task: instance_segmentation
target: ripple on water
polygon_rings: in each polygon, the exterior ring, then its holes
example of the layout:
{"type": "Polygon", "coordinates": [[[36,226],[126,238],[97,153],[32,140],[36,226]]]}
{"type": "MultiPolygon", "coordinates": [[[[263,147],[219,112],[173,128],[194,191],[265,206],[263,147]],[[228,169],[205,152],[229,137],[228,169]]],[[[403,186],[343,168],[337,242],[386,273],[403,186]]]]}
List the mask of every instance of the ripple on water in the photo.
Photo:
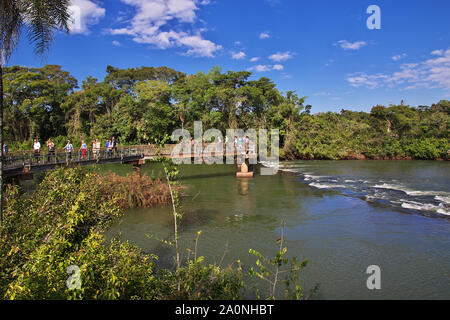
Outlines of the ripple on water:
{"type": "MultiPolygon", "coordinates": [[[[416,181],[411,181],[411,176],[405,176],[399,173],[400,177],[393,176],[374,179],[372,176],[369,180],[366,176],[359,176],[352,172],[339,175],[324,175],[321,164],[316,165],[320,170],[314,171],[315,162],[307,166],[294,163],[282,163],[280,167],[281,171],[296,173],[300,175],[305,183],[312,187],[323,190],[333,190],[349,196],[354,196],[372,202],[380,202],[411,211],[420,213],[424,212],[447,216],[450,216],[450,192],[443,190],[428,190],[422,186],[423,179],[416,181]],[[307,171],[303,170],[307,167],[307,171]]],[[[425,181],[429,183],[433,181],[432,177],[425,181]]],[[[447,186],[439,186],[445,189],[447,186]]]]}

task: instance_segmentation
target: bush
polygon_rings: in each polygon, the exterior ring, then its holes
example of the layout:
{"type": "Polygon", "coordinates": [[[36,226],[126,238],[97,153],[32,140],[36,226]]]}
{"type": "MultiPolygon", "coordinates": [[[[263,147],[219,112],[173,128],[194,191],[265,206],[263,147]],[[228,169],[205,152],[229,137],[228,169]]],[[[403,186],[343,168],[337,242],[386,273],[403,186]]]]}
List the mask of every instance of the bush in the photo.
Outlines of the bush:
{"type": "Polygon", "coordinates": [[[145,174],[141,175],[135,172],[124,177],[108,172],[108,174],[102,177],[99,183],[104,194],[109,197],[115,194],[119,205],[121,208],[142,207],[151,207],[165,204],[169,204],[171,200],[169,187],[166,182],[158,178],[153,179],[145,174]]]}
{"type": "Polygon", "coordinates": [[[419,159],[427,159],[448,158],[448,150],[450,150],[450,143],[448,139],[442,138],[423,138],[421,139],[413,139],[404,141],[404,148],[406,152],[414,158],[419,159]]]}
{"type": "Polygon", "coordinates": [[[237,271],[230,269],[225,270],[212,266],[204,266],[201,260],[191,261],[177,272],[169,270],[155,271],[153,261],[158,258],[154,255],[145,253],[137,247],[116,238],[107,244],[103,233],[122,213],[120,209],[121,198],[113,192],[105,196],[99,177],[92,169],[84,168],[60,169],[49,172],[33,194],[27,197],[19,196],[19,188],[8,186],[5,194],[6,198],[3,223],[0,227],[0,296],[7,299],[165,299],[169,298],[222,299],[239,298],[239,291],[242,287],[241,277],[237,271]],[[80,273],[80,289],[68,290],[67,282],[71,276],[68,272],[70,266],[78,266],[80,273]]]}

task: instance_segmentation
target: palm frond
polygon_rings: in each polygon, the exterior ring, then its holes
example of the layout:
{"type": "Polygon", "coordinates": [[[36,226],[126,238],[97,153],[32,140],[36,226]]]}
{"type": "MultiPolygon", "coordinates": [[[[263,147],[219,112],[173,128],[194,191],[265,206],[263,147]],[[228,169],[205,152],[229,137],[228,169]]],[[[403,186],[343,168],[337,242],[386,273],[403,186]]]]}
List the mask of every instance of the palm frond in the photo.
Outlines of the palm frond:
{"type": "Polygon", "coordinates": [[[70,0],[34,0],[32,1],[25,1],[29,4],[25,8],[24,14],[27,21],[28,33],[29,41],[35,44],[35,50],[36,54],[44,56],[48,51],[50,45],[53,41],[54,33],[55,30],[63,30],[69,32],[68,23],[70,19],[70,14],[67,7],[70,5],[70,0]]]}
{"type": "Polygon", "coordinates": [[[61,30],[69,32],[70,13],[68,9],[72,0],[2,0],[0,6],[0,50],[6,60],[11,56],[19,41],[22,29],[26,27],[29,41],[35,45],[35,53],[42,56],[46,54],[53,40],[55,31],[61,30]]]}
{"type": "Polygon", "coordinates": [[[12,53],[17,46],[19,41],[24,22],[21,15],[22,9],[22,1],[6,0],[2,0],[0,4],[0,52],[2,56],[2,60],[7,61],[10,57],[12,53]]]}

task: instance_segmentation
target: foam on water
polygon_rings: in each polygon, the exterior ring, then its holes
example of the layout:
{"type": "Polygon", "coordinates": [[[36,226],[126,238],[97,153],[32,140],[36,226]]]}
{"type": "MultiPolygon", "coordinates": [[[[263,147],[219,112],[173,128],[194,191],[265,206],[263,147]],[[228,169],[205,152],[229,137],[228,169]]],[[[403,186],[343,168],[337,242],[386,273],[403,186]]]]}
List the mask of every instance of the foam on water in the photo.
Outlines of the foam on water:
{"type": "Polygon", "coordinates": [[[311,183],[308,185],[321,189],[327,189],[340,188],[344,188],[348,187],[348,186],[340,184],[330,184],[314,182],[312,183],[311,183]]]}
{"type": "Polygon", "coordinates": [[[278,168],[283,171],[301,174],[304,182],[312,187],[325,190],[328,189],[343,193],[350,196],[356,196],[371,202],[375,202],[380,201],[398,207],[419,212],[432,212],[445,215],[450,215],[450,192],[439,190],[421,190],[417,188],[420,184],[419,181],[406,181],[395,179],[382,179],[371,181],[364,177],[346,176],[328,176],[316,173],[312,170],[314,166],[298,165],[282,165],[278,168]],[[401,198],[399,192],[404,193],[401,198]],[[309,170],[305,170],[307,166],[309,170]]]}
{"type": "Polygon", "coordinates": [[[436,197],[435,195],[435,199],[442,202],[442,203],[449,204],[450,204],[450,196],[441,196],[437,195],[436,197]]]}
{"type": "Polygon", "coordinates": [[[403,208],[416,210],[425,211],[433,211],[441,214],[450,215],[450,211],[443,206],[441,204],[437,206],[429,203],[423,203],[414,201],[410,201],[402,200],[405,201],[400,204],[403,208]]]}

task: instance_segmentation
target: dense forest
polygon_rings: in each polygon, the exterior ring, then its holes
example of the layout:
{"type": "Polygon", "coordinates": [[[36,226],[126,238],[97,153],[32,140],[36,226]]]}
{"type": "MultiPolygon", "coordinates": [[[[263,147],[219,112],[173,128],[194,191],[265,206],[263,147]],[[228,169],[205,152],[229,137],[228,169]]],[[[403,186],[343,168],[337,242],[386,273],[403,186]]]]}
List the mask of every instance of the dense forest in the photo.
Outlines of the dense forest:
{"type": "Polygon", "coordinates": [[[411,107],[404,105],[374,106],[369,113],[343,110],[339,113],[331,112],[312,114],[312,105],[305,105],[305,98],[292,91],[283,93],[278,90],[275,83],[266,77],[250,80],[252,73],[245,71],[223,73],[220,67],[215,67],[206,74],[202,72],[190,75],[165,67],[147,67],[124,69],[107,66],[105,78],[101,81],[90,76],[79,85],[78,81],[67,71],[56,65],[47,65],[41,68],[13,66],[4,69],[5,106],[4,115],[5,140],[10,150],[31,149],[33,139],[37,138],[43,143],[51,137],[58,147],[63,147],[67,139],[71,139],[77,148],[82,138],[89,143],[94,139],[105,140],[115,135],[120,144],[137,144],[148,143],[183,126],[193,134],[193,122],[202,120],[204,128],[218,128],[224,132],[228,128],[255,128],[280,129],[282,152],[283,159],[448,159],[450,150],[448,126],[450,118],[450,101],[442,100],[430,106],[411,107]]]}

